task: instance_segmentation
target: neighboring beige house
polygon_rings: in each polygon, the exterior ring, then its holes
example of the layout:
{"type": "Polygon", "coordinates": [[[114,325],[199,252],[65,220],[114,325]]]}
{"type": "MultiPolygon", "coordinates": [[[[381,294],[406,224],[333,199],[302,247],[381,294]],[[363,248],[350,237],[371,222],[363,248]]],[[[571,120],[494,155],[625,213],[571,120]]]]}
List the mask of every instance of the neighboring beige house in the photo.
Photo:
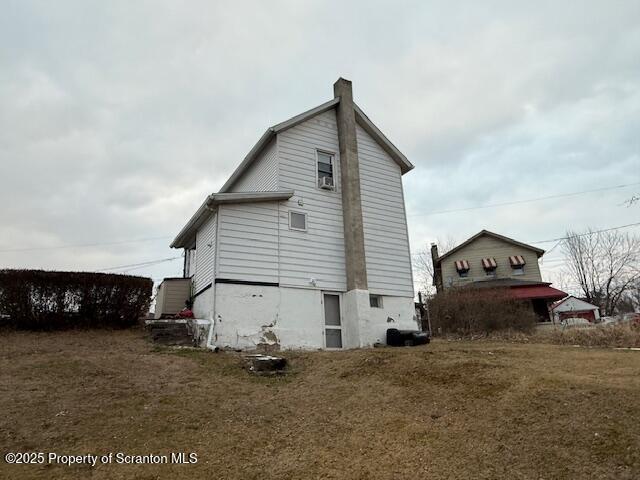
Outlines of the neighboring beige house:
{"type": "Polygon", "coordinates": [[[478,288],[509,288],[514,298],[525,301],[530,301],[535,312],[542,321],[549,321],[549,306],[551,302],[564,298],[567,294],[550,286],[550,283],[542,281],[538,260],[543,256],[544,250],[486,230],[483,230],[441,256],[438,255],[437,245],[432,244],[431,253],[434,269],[434,284],[438,292],[455,287],[472,286],[478,288]]]}

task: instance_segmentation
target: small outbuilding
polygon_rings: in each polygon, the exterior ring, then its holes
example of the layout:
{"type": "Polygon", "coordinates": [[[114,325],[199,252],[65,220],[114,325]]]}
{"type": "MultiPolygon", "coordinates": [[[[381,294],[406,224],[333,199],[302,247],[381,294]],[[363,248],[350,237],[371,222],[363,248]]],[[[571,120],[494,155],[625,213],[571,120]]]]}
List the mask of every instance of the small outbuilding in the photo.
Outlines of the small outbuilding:
{"type": "Polygon", "coordinates": [[[570,295],[551,306],[551,313],[554,322],[558,323],[568,318],[582,318],[587,320],[592,323],[597,323],[600,319],[599,307],[585,301],[574,296],[570,295]]]}

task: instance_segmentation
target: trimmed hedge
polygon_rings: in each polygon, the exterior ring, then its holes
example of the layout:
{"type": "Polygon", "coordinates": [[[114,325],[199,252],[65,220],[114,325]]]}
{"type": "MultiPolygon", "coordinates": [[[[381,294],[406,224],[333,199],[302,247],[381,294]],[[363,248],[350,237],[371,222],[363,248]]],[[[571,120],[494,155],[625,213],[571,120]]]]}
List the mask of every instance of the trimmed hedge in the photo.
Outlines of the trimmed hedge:
{"type": "Polygon", "coordinates": [[[0,324],[17,329],[32,330],[50,330],[74,328],[126,328],[137,324],[139,320],[148,311],[154,282],[149,278],[116,274],[84,272],[68,272],[33,270],[0,270],[0,324]]]}

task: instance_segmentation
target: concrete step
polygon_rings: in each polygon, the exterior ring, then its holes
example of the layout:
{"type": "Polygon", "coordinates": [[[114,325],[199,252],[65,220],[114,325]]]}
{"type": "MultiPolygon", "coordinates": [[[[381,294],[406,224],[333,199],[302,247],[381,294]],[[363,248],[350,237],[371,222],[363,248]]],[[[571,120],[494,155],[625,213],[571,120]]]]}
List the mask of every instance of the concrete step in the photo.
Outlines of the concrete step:
{"type": "Polygon", "coordinates": [[[186,323],[180,322],[163,321],[159,322],[152,322],[147,325],[147,328],[150,333],[150,336],[153,342],[164,345],[187,346],[193,346],[193,338],[189,331],[186,323]]]}
{"type": "Polygon", "coordinates": [[[176,338],[172,337],[165,337],[153,338],[153,342],[157,344],[171,346],[194,346],[193,340],[191,336],[187,337],[176,338]]]}

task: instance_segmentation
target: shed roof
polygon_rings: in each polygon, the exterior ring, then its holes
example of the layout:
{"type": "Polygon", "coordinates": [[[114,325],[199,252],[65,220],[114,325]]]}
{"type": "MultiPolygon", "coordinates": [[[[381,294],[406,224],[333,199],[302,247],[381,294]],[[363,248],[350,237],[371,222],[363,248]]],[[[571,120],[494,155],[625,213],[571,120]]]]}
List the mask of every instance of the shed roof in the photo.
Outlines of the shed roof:
{"type": "Polygon", "coordinates": [[[580,305],[581,309],[577,310],[573,309],[574,311],[578,311],[585,310],[585,311],[592,310],[598,310],[599,307],[588,302],[584,300],[578,298],[572,295],[567,296],[567,297],[552,305],[551,310],[555,310],[564,305],[566,305],[566,302],[572,299],[576,302],[577,305],[580,305]]]}

